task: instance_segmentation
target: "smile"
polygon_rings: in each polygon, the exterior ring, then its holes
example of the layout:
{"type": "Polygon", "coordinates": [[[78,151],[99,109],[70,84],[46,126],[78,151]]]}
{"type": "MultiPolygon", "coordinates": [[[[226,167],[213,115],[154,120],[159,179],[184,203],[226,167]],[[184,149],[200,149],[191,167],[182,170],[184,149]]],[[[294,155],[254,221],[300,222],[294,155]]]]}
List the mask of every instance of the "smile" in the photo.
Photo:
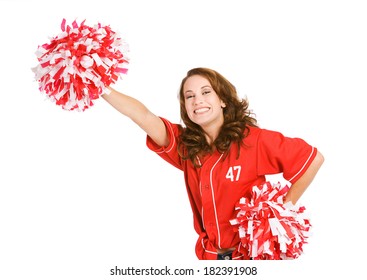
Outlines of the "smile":
{"type": "Polygon", "coordinates": [[[194,110],[195,115],[196,114],[199,114],[204,113],[209,111],[211,109],[208,107],[204,107],[206,108],[201,108],[194,110]]]}

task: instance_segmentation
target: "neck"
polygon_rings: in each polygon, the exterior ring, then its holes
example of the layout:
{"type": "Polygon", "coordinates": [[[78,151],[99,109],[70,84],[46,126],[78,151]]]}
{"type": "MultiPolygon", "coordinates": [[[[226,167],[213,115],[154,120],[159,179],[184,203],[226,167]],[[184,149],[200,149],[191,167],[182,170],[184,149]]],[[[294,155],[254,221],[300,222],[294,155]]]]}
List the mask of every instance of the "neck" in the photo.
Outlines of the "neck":
{"type": "Polygon", "coordinates": [[[210,146],[215,141],[219,134],[222,127],[224,123],[224,119],[223,116],[219,118],[218,118],[214,121],[213,121],[201,126],[204,131],[206,139],[210,146]]]}
{"type": "Polygon", "coordinates": [[[205,137],[209,145],[213,144],[217,137],[218,137],[220,130],[220,128],[216,128],[212,129],[202,128],[204,129],[205,137]]]}

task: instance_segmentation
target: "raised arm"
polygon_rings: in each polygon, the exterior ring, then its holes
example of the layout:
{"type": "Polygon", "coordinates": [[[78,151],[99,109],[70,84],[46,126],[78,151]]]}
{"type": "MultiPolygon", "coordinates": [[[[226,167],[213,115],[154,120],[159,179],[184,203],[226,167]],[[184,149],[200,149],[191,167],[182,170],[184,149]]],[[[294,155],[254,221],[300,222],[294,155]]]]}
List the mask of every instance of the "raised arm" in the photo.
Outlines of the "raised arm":
{"type": "Polygon", "coordinates": [[[111,88],[108,88],[112,91],[108,94],[103,94],[102,97],[111,105],[117,110],[124,115],[128,117],[143,129],[152,139],[157,145],[162,146],[167,146],[169,141],[165,126],[162,120],[157,116],[152,113],[146,106],[136,99],[124,94],[117,91],[111,88]]]}

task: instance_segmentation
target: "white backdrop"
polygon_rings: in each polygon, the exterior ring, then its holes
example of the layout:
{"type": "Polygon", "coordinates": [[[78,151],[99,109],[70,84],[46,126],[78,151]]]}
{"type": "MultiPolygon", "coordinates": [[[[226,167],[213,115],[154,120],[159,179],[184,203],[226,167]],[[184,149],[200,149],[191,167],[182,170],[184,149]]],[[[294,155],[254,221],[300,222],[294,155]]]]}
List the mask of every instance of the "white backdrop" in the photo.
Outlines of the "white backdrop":
{"type": "MultiPolygon", "coordinates": [[[[49,101],[39,92],[31,68],[37,64],[35,53],[38,46],[59,33],[62,19],[83,21],[90,25],[100,22],[120,32],[131,46],[129,74],[114,87],[139,99],[158,115],[179,123],[178,87],[187,70],[197,66],[210,67],[225,75],[237,88],[240,96],[247,96],[261,126],[302,138],[318,148],[325,155],[325,163],[301,201],[308,209],[313,225],[313,233],[302,257],[295,261],[273,262],[230,262],[234,266],[257,266],[259,273],[252,279],[307,279],[311,277],[351,277],[365,274],[362,262],[366,249],[363,227],[366,210],[364,204],[366,141],[363,124],[366,120],[362,98],[366,94],[367,54],[367,9],[362,1],[192,1],[137,0],[125,1],[10,1],[0,1],[1,55],[0,79],[2,84],[0,110],[0,279],[143,279],[138,276],[110,276],[110,268],[148,268],[152,267],[193,268],[198,273],[184,279],[202,279],[203,267],[219,263],[197,261],[194,251],[197,236],[193,229],[192,215],[181,172],[161,160],[145,147],[145,134],[128,119],[121,115],[101,99],[91,108],[82,113],[64,111],[49,101]]],[[[150,275],[147,279],[162,279],[150,275]]]]}

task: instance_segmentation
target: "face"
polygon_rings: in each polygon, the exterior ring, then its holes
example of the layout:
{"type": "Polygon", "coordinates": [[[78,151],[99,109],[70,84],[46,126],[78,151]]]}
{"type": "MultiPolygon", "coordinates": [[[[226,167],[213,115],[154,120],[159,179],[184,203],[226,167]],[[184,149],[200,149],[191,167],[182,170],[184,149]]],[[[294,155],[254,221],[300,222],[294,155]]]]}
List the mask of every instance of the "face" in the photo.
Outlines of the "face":
{"type": "Polygon", "coordinates": [[[223,113],[223,109],[225,106],[224,102],[220,100],[217,94],[211,86],[209,81],[205,78],[199,75],[195,75],[188,78],[185,83],[183,87],[183,91],[185,102],[185,106],[187,114],[191,121],[201,126],[205,130],[211,130],[215,129],[219,130],[222,125],[224,120],[223,113]]]}

